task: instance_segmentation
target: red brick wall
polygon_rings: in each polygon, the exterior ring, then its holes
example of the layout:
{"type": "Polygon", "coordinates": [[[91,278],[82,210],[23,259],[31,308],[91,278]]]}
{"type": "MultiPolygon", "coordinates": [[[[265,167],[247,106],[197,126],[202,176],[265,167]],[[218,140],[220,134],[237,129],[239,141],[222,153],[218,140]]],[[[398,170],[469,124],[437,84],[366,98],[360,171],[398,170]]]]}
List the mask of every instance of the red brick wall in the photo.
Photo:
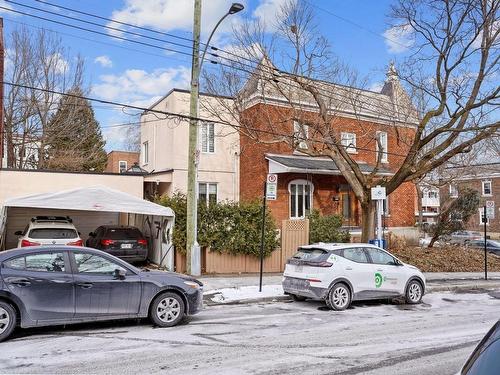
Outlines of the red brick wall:
{"type": "Polygon", "coordinates": [[[127,161],[127,169],[133,166],[135,162],[139,163],[139,153],[137,152],[113,151],[108,154],[108,158],[106,167],[105,172],[120,173],[119,166],[119,161],[127,161]]]}
{"type": "MultiPolygon", "coordinates": [[[[388,135],[388,164],[382,165],[389,170],[396,170],[406,154],[407,147],[414,132],[411,128],[389,126],[347,118],[336,118],[332,125],[340,135],[341,131],[356,133],[357,139],[358,153],[352,156],[354,160],[374,165],[376,161],[376,142],[374,138],[377,131],[385,131],[388,135]]],[[[263,133],[257,133],[261,139],[255,140],[242,133],[240,139],[241,152],[240,161],[240,197],[242,201],[261,198],[263,193],[263,186],[268,170],[268,163],[265,159],[265,153],[292,154],[293,150],[285,142],[275,143],[261,143],[276,139],[276,135],[263,133]]],[[[289,109],[268,105],[258,104],[246,110],[242,115],[242,119],[247,122],[249,127],[260,129],[270,132],[292,135],[294,116],[289,109]],[[274,123],[271,128],[268,123],[274,123]]],[[[387,221],[387,226],[413,226],[415,221],[415,213],[416,191],[413,183],[405,183],[390,195],[390,217],[387,221]]],[[[313,208],[318,208],[323,214],[342,213],[340,203],[333,202],[333,196],[338,194],[339,185],[347,183],[342,176],[313,175],[309,176],[315,187],[313,198],[313,208]]],[[[278,200],[269,203],[272,214],[278,221],[289,218],[289,204],[288,183],[294,179],[307,179],[307,175],[293,174],[280,174],[278,186],[278,200]]],[[[315,120],[315,114],[305,114],[301,120],[307,123],[315,120]]],[[[359,207],[354,213],[359,220],[359,207]]],[[[318,142],[313,145],[318,148],[322,145],[318,142]]]]}

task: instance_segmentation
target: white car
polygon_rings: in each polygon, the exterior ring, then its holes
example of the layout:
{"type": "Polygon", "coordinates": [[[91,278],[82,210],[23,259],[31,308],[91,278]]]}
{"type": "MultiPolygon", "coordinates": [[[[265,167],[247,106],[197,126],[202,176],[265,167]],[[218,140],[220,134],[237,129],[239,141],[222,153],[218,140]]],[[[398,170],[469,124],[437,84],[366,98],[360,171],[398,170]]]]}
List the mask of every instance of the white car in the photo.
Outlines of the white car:
{"type": "Polygon", "coordinates": [[[415,267],[402,262],[386,251],[373,245],[367,244],[350,244],[321,243],[299,247],[295,255],[287,261],[282,283],[285,294],[291,295],[295,300],[304,300],[308,298],[324,300],[329,307],[334,310],[344,310],[348,308],[353,300],[363,300],[404,297],[407,303],[412,304],[420,303],[425,291],[426,283],[425,278],[421,271],[415,267]]]}
{"type": "Polygon", "coordinates": [[[18,247],[22,247],[46,245],[58,245],[83,246],[83,241],[74,225],[69,217],[49,216],[37,216],[32,218],[30,222],[23,231],[18,231],[14,234],[18,236],[18,247]]]}

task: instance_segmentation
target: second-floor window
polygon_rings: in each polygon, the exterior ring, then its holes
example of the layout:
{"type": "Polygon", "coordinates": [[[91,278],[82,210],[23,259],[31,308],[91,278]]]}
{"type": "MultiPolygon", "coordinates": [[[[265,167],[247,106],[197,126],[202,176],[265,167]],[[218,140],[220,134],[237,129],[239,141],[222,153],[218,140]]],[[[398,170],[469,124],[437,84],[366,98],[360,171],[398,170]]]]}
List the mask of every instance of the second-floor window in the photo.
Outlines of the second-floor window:
{"type": "Polygon", "coordinates": [[[381,157],[380,158],[380,161],[384,163],[388,163],[388,137],[386,132],[379,131],[377,132],[376,133],[376,150],[377,158],[381,157]]]}
{"type": "Polygon", "coordinates": [[[458,189],[457,185],[453,184],[450,184],[449,187],[449,194],[451,198],[457,198],[458,196],[458,189]]]}
{"type": "Polygon", "coordinates": [[[147,141],[143,143],[142,147],[142,151],[143,165],[148,164],[149,160],[149,145],[148,141],[147,141]]]}
{"type": "Polygon", "coordinates": [[[123,173],[127,171],[127,161],[119,161],[119,173],[123,173]]]}
{"type": "Polygon", "coordinates": [[[353,133],[342,132],[341,135],[341,143],[345,148],[348,153],[356,153],[356,135],[357,134],[353,133]]]}
{"type": "Polygon", "coordinates": [[[438,198],[438,193],[435,191],[429,191],[428,194],[428,198],[438,198]]]}
{"type": "Polygon", "coordinates": [[[293,138],[294,144],[296,148],[301,149],[306,149],[308,148],[306,140],[308,139],[309,128],[308,125],[301,123],[298,121],[294,121],[293,138]]]}
{"type": "Polygon", "coordinates": [[[215,183],[199,183],[199,187],[198,196],[199,202],[206,205],[211,204],[217,203],[217,184],[215,183]]]}
{"type": "Polygon", "coordinates": [[[482,195],[485,196],[491,196],[492,194],[492,185],[491,181],[482,181],[482,195]]]}
{"type": "Polygon", "coordinates": [[[205,153],[214,153],[215,151],[215,127],[214,123],[202,123],[201,126],[201,151],[205,153]]]}

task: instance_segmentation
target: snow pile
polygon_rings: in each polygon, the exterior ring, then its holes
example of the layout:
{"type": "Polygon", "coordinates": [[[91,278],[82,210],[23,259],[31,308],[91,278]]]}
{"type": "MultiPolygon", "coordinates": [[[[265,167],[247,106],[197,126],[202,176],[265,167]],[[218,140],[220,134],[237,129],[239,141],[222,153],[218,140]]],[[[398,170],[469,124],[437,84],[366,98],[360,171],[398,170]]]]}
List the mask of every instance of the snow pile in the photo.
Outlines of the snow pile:
{"type": "Polygon", "coordinates": [[[263,285],[261,293],[258,286],[244,286],[232,288],[227,288],[211,290],[204,293],[212,302],[219,303],[225,303],[237,301],[252,300],[254,299],[279,297],[284,295],[284,293],[281,285],[263,285]]]}

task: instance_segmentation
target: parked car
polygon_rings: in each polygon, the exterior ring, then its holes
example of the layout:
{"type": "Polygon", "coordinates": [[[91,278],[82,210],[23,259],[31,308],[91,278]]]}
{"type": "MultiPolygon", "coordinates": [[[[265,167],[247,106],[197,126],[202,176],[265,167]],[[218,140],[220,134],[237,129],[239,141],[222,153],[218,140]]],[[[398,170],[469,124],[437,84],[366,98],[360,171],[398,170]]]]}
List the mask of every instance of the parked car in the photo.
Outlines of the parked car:
{"type": "Polygon", "coordinates": [[[83,241],[80,237],[79,233],[73,224],[71,218],[59,216],[37,216],[32,218],[24,230],[15,232],[15,235],[18,236],[18,247],[24,247],[46,245],[58,245],[83,246],[83,241]]]}
{"type": "Polygon", "coordinates": [[[324,301],[332,310],[344,310],[348,308],[352,301],[388,298],[403,296],[408,304],[415,304],[420,303],[425,291],[426,283],[424,275],[415,267],[404,263],[386,251],[373,245],[365,244],[348,244],[321,243],[299,247],[297,253],[291,258],[287,260],[282,283],[284,292],[299,300],[310,298],[324,301]]]}
{"type": "Polygon", "coordinates": [[[448,236],[444,236],[445,240],[450,243],[453,244],[468,244],[470,241],[479,240],[485,237],[479,232],[471,231],[467,231],[463,230],[465,231],[457,231],[452,233],[448,236]]]}
{"type": "Polygon", "coordinates": [[[498,321],[490,330],[474,350],[463,367],[459,375],[495,375],[499,373],[500,369],[500,321],[498,321]]]}
{"type": "MultiPolygon", "coordinates": [[[[493,240],[487,239],[486,241],[486,245],[487,251],[493,253],[497,255],[500,255],[500,241],[493,240]]],[[[476,240],[469,242],[469,246],[473,248],[484,249],[484,239],[482,240],[476,240]]]]}
{"type": "Polygon", "coordinates": [[[29,327],[67,324],[94,321],[148,317],[156,325],[162,327],[170,327],[180,323],[188,315],[196,314],[202,307],[203,283],[191,277],[169,272],[139,270],[120,259],[99,250],[82,247],[58,246],[49,247],[45,246],[10,250],[0,253],[0,342],[9,337],[17,325],[23,328],[29,327]]]}
{"type": "Polygon", "coordinates": [[[148,243],[139,229],[132,226],[110,226],[100,226],[93,232],[89,233],[89,237],[86,242],[86,246],[89,247],[101,250],[125,260],[130,263],[138,262],[142,262],[146,260],[148,255],[148,243]]]}

